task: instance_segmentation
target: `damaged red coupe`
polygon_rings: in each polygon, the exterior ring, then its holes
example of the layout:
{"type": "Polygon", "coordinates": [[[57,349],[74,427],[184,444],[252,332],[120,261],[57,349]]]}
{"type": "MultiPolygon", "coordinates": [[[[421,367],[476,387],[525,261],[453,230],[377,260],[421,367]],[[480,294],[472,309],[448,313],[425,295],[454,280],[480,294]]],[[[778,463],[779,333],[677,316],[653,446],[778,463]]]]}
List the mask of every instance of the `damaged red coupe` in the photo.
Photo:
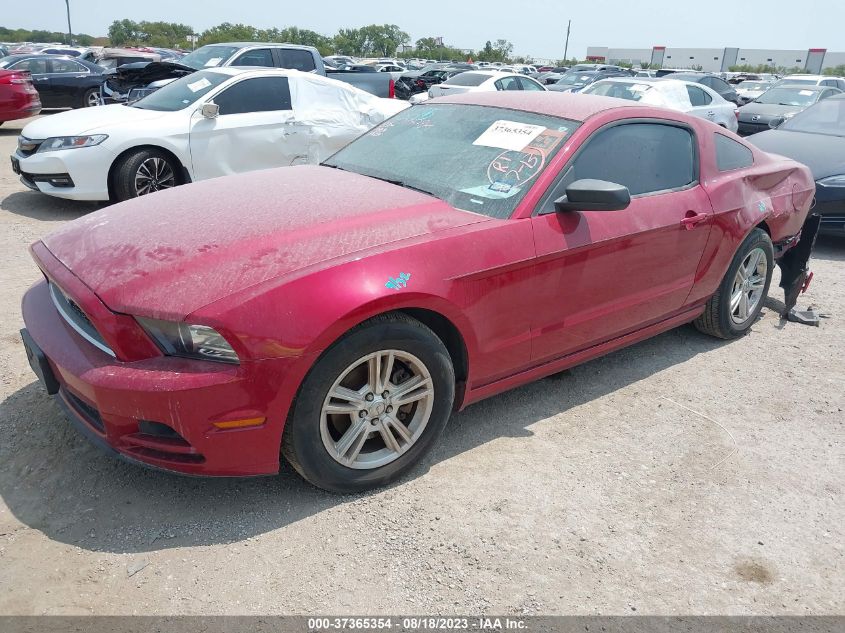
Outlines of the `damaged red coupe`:
{"type": "Polygon", "coordinates": [[[120,204],[70,223],[31,247],[44,278],[23,297],[24,339],[32,367],[81,432],[106,451],[136,463],[196,475],[254,475],[278,473],[282,456],[310,483],[345,493],[385,484],[406,472],[433,446],[454,410],[689,322],[710,335],[730,339],[751,329],[767,295],[775,263],[781,263],[788,308],[808,279],[807,262],[817,226],[807,216],[815,190],[807,167],[763,152],[708,121],[631,102],[583,95],[502,92],[470,94],[436,101],[404,111],[346,147],[323,164],[270,170],[198,183],[120,204]]]}

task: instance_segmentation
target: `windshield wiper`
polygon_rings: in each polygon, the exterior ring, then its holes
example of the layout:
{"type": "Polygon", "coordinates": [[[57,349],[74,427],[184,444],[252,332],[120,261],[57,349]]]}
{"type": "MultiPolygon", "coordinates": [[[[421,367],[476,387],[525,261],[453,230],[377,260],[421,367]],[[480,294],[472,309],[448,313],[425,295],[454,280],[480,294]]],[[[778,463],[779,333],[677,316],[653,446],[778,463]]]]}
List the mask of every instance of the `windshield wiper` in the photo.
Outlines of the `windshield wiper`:
{"type": "Polygon", "coordinates": [[[405,188],[409,189],[425,194],[436,197],[434,193],[418,187],[408,184],[403,181],[396,179],[391,179],[368,175],[369,177],[382,181],[405,188]]]}

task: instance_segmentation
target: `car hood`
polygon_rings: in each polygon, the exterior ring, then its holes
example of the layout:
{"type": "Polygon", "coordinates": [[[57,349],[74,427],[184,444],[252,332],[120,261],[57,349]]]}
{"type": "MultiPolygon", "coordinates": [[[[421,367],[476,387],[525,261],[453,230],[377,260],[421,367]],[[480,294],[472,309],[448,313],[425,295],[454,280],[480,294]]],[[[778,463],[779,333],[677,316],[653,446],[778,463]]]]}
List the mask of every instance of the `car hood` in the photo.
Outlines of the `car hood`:
{"type": "Polygon", "coordinates": [[[42,240],[51,253],[88,286],[114,311],[155,318],[180,319],[208,304],[255,285],[308,268],[324,268],[340,258],[379,249],[397,241],[488,220],[485,216],[457,210],[435,197],[363,176],[326,167],[296,166],[214,179],[168,190],[122,203],[72,222],[42,240]]]}
{"type": "Polygon", "coordinates": [[[79,135],[107,128],[113,125],[127,126],[164,117],[171,113],[131,107],[120,104],[79,109],[63,112],[40,118],[26,125],[22,131],[22,136],[32,139],[44,139],[59,136],[79,135]]]}
{"type": "Polygon", "coordinates": [[[815,180],[835,175],[845,174],[845,138],[837,136],[780,130],[766,130],[747,139],[756,146],[765,151],[781,155],[802,163],[809,167],[815,180]]]}
{"type": "Polygon", "coordinates": [[[107,75],[106,80],[109,85],[123,92],[127,92],[132,87],[145,86],[150,83],[166,79],[174,79],[186,76],[198,72],[193,68],[182,64],[171,62],[139,62],[123,65],[111,71],[107,75]]]}
{"type": "Polygon", "coordinates": [[[753,116],[760,116],[762,121],[767,121],[773,118],[802,111],[806,107],[802,106],[784,106],[776,104],[762,104],[753,102],[739,108],[740,121],[748,121],[753,116]]]}

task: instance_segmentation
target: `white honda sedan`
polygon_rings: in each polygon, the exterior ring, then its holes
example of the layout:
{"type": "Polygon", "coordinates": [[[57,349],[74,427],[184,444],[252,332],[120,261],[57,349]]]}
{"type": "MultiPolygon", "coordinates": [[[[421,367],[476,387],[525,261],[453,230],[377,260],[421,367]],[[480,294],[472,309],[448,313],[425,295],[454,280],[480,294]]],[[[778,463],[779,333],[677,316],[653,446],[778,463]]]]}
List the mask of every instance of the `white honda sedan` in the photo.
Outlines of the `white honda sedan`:
{"type": "Polygon", "coordinates": [[[737,106],[726,100],[709,87],[696,83],[671,79],[625,78],[609,78],[597,81],[583,89],[579,94],[589,94],[619,98],[671,109],[709,120],[736,133],[738,128],[737,106]]]}
{"type": "Polygon", "coordinates": [[[266,168],[320,162],[368,130],[409,105],[402,101],[376,97],[345,83],[293,70],[271,69],[217,68],[199,71],[175,81],[131,105],[112,105],[65,112],[37,119],[23,128],[11,165],[30,189],[61,198],[93,201],[124,200],[193,181],[266,168]]]}

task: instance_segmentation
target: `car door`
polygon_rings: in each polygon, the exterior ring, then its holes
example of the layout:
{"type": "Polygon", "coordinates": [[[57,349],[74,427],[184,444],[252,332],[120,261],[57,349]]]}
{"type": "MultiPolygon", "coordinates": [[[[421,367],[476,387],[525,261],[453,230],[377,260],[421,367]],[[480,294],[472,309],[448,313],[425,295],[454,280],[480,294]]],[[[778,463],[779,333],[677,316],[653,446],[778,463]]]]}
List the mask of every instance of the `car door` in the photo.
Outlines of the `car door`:
{"type": "Polygon", "coordinates": [[[691,108],[688,113],[714,122],[716,116],[716,112],[712,105],[712,99],[711,95],[697,85],[693,85],[687,84],[686,89],[689,97],[691,108]]]}
{"type": "Polygon", "coordinates": [[[23,70],[31,73],[34,86],[38,92],[43,107],[47,108],[52,107],[60,107],[50,85],[50,76],[48,70],[47,57],[42,58],[30,58],[22,60],[10,65],[8,70],[23,70]]]}
{"type": "Polygon", "coordinates": [[[50,89],[58,103],[63,107],[73,107],[78,106],[82,94],[88,87],[86,80],[90,75],[88,69],[73,60],[53,58],[48,61],[49,81],[50,89]]]}
{"type": "Polygon", "coordinates": [[[211,101],[219,106],[218,116],[212,119],[206,118],[198,110],[192,115],[189,141],[195,180],[286,165],[291,163],[285,141],[294,120],[288,77],[255,77],[238,81],[215,95],[211,101]]]}
{"type": "Polygon", "coordinates": [[[698,142],[693,130],[684,124],[657,120],[639,120],[608,125],[595,132],[576,153],[540,203],[532,220],[537,254],[536,275],[538,301],[532,307],[532,361],[543,362],[584,349],[660,321],[681,311],[694,283],[695,274],[711,228],[712,210],[709,199],[699,182],[698,142]],[[625,184],[632,196],[630,206],[624,211],[555,212],[554,202],[573,181],[589,178],[625,184]]]}

